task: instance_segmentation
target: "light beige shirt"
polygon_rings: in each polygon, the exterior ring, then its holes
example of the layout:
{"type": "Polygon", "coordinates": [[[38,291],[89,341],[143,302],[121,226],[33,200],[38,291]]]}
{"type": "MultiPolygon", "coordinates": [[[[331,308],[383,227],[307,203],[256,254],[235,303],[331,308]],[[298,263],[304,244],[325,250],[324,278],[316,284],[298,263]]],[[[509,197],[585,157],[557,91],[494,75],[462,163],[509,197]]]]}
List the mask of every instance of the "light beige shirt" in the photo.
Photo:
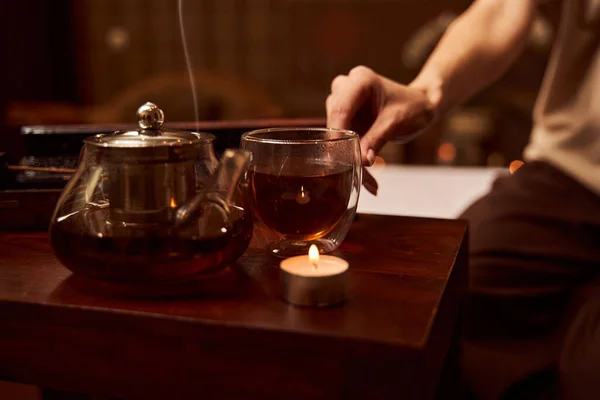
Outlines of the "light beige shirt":
{"type": "Polygon", "coordinates": [[[542,160],[554,165],[600,195],[600,55],[598,46],[600,41],[600,0],[564,0],[560,25],[539,96],[534,111],[534,126],[530,142],[524,153],[526,160],[542,160]]]}

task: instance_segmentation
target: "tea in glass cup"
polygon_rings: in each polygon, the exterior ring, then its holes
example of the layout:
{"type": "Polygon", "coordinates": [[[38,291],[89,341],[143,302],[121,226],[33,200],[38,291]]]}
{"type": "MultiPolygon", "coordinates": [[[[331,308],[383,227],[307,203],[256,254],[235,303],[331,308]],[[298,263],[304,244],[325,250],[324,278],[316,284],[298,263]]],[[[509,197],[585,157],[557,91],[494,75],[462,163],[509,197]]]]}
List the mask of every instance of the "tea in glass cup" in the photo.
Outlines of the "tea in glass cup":
{"type": "Polygon", "coordinates": [[[248,132],[242,136],[242,147],[253,154],[247,178],[254,213],[257,225],[256,238],[267,250],[278,256],[285,257],[307,253],[310,244],[315,244],[322,253],[330,252],[341,244],[355,215],[361,182],[362,169],[358,134],[350,131],[319,128],[277,128],[248,132]]]}

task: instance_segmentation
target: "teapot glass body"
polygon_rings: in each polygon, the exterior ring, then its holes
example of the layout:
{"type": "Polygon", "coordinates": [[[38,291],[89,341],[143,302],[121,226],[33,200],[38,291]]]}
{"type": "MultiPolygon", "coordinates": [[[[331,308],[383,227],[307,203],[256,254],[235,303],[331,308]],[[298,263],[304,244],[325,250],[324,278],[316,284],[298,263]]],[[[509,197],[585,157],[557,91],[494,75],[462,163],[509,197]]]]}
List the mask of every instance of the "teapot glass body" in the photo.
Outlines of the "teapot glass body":
{"type": "Polygon", "coordinates": [[[213,147],[214,136],[206,133],[178,132],[166,132],[151,129],[99,135],[86,139],[76,172],[65,188],[57,204],[50,226],[51,247],[63,265],[77,274],[104,281],[133,284],[168,284],[192,280],[202,275],[217,271],[232,263],[243,254],[251,239],[253,227],[244,185],[239,182],[246,168],[248,155],[239,150],[226,150],[221,163],[216,160],[213,147]]]}

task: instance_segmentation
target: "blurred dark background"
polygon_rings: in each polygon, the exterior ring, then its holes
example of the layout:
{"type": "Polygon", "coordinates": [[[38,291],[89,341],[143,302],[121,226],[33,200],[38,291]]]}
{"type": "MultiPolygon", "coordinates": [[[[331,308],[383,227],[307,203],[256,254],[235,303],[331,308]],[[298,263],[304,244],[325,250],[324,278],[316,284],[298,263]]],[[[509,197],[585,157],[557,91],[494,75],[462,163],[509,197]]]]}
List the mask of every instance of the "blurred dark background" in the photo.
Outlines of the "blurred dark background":
{"type": "MultiPolygon", "coordinates": [[[[470,4],[470,0],[183,0],[185,26],[199,98],[198,116],[205,121],[229,121],[251,119],[324,117],[324,104],[332,78],[361,64],[406,84],[414,77],[448,24],[470,4]]],[[[0,9],[0,39],[2,46],[0,65],[0,167],[6,162],[36,165],[72,167],[77,155],[64,158],[59,154],[69,142],[56,135],[36,142],[49,154],[31,156],[21,133],[21,127],[33,125],[133,123],[138,105],[151,100],[164,108],[168,121],[192,121],[195,117],[178,24],[177,0],[3,0],[0,9]]],[[[556,1],[542,7],[524,53],[505,77],[436,125],[432,131],[407,145],[388,144],[381,154],[387,163],[492,166],[505,166],[520,156],[531,129],[531,113],[553,40],[558,13],[556,1]]],[[[5,212],[23,227],[28,217],[33,227],[46,223],[60,190],[51,195],[17,198],[26,205],[20,215],[9,208],[5,212]],[[41,223],[28,215],[41,208],[41,223]]],[[[0,383],[0,398],[36,398],[35,388],[0,383]]]]}
{"type": "MultiPolygon", "coordinates": [[[[362,64],[406,84],[414,77],[448,24],[471,3],[466,0],[183,0],[185,26],[199,98],[199,115],[201,120],[224,120],[322,117],[330,82],[337,74],[346,73],[354,66],[362,64]]],[[[133,121],[137,107],[146,101],[152,101],[164,108],[168,121],[193,121],[195,115],[179,30],[177,0],[4,0],[0,17],[0,34],[3,51],[0,74],[0,152],[5,151],[18,158],[25,152],[19,139],[20,128],[25,125],[56,124],[101,124],[133,121]]],[[[405,146],[388,144],[382,154],[387,163],[500,166],[520,157],[531,127],[531,112],[552,43],[558,10],[544,7],[538,17],[525,53],[503,79],[457,110],[428,134],[405,146]]]]}

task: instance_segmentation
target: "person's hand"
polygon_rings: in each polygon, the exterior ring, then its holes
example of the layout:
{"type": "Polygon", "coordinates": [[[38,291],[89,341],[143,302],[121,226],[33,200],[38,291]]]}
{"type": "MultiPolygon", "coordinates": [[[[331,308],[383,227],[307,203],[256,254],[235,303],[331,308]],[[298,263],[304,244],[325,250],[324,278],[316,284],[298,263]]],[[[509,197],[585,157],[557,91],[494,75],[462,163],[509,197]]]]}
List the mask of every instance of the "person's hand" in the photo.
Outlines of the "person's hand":
{"type": "MultiPolygon", "coordinates": [[[[337,76],[331,83],[331,93],[326,100],[327,126],[332,128],[353,130],[362,135],[361,142],[362,162],[364,166],[370,166],[374,163],[376,155],[387,141],[394,140],[406,142],[416,137],[434,120],[434,106],[423,90],[416,87],[403,85],[386,78],[363,66],[353,68],[348,75],[337,76]]],[[[377,181],[364,169],[363,185],[372,193],[377,194],[377,181]]]]}

